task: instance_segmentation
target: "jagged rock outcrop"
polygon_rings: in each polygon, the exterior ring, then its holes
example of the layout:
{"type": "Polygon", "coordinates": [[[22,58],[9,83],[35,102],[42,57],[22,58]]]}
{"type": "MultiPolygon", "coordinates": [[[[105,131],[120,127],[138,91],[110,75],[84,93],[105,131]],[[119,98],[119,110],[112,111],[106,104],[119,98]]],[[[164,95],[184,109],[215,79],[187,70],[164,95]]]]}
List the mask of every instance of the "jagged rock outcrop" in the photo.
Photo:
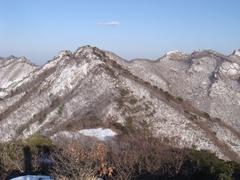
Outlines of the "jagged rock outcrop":
{"type": "Polygon", "coordinates": [[[17,138],[24,138],[35,133],[39,133],[56,138],[56,134],[76,132],[86,128],[107,127],[120,134],[138,127],[149,130],[154,136],[165,139],[174,146],[187,147],[195,147],[199,149],[206,149],[216,152],[218,156],[222,158],[240,160],[240,123],[239,64],[229,56],[225,56],[212,51],[199,51],[189,54],[178,52],[172,52],[155,61],[141,60],[127,61],[110,52],[104,51],[94,47],[86,46],[80,48],[75,52],[63,51],[51,61],[41,67],[37,67],[23,61],[26,65],[19,71],[17,65],[10,69],[15,72],[22,72],[20,76],[16,75],[10,78],[2,72],[8,72],[6,67],[17,60],[0,60],[1,77],[7,77],[0,84],[0,130],[1,142],[17,138]],[[5,83],[11,80],[10,86],[5,83]]]}

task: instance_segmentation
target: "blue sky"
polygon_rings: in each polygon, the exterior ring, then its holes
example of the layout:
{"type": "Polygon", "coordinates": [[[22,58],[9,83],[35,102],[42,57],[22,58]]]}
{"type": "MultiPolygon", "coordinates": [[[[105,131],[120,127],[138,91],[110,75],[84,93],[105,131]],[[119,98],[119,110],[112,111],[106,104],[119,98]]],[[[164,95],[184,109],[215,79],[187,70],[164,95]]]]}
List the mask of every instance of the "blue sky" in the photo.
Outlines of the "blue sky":
{"type": "Polygon", "coordinates": [[[25,56],[37,64],[41,64],[50,59],[62,49],[75,50],[79,47],[87,44],[112,51],[125,58],[130,59],[138,57],[156,59],[168,51],[177,49],[188,52],[200,49],[213,49],[228,54],[233,50],[240,47],[240,0],[0,0],[0,56],[8,56],[12,54],[18,56],[25,56]]]}

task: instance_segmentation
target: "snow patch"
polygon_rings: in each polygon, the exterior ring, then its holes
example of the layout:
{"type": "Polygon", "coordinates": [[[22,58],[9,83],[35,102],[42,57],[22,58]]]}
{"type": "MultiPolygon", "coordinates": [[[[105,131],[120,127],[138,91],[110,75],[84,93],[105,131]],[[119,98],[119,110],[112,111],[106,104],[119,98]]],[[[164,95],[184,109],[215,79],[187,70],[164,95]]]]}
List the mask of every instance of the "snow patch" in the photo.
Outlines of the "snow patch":
{"type": "Polygon", "coordinates": [[[2,98],[6,96],[8,94],[6,92],[0,91],[0,98],[2,98]]]}
{"type": "Polygon", "coordinates": [[[85,136],[97,138],[98,140],[105,141],[109,139],[110,138],[112,138],[118,134],[110,129],[96,128],[94,130],[94,128],[92,129],[84,129],[77,132],[73,132],[65,131],[60,132],[52,136],[52,140],[53,139],[60,137],[65,137],[71,139],[78,139],[82,137],[80,136],[85,136]]]}
{"type": "Polygon", "coordinates": [[[86,136],[94,137],[98,139],[103,141],[107,139],[115,136],[116,134],[116,132],[115,132],[110,129],[96,128],[98,129],[88,129],[80,130],[79,133],[86,136]]]}
{"type": "Polygon", "coordinates": [[[10,180],[41,180],[39,179],[44,180],[53,180],[48,176],[34,175],[28,175],[24,176],[20,176],[12,179],[10,180]]]}

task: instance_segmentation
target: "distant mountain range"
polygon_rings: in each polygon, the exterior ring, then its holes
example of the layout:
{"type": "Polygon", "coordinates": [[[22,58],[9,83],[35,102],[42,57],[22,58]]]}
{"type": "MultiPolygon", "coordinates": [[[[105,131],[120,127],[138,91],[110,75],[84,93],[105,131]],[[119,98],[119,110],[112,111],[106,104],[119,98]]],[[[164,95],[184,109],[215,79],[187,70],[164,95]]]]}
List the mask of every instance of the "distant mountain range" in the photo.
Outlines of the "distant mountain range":
{"type": "Polygon", "coordinates": [[[110,52],[101,50],[95,47],[86,46],[79,48],[76,52],[64,51],[43,66],[36,66],[23,57],[19,58],[12,56],[0,59],[0,141],[6,141],[21,138],[25,138],[35,133],[39,133],[54,138],[67,133],[78,135],[81,130],[95,128],[107,128],[120,135],[129,131],[133,131],[137,128],[151,132],[153,136],[161,138],[173,146],[182,147],[193,147],[197,149],[206,149],[216,153],[221,159],[240,160],[240,50],[236,50],[233,54],[227,56],[210,50],[196,51],[190,54],[177,51],[173,51],[154,61],[139,59],[128,61],[110,52]]]}

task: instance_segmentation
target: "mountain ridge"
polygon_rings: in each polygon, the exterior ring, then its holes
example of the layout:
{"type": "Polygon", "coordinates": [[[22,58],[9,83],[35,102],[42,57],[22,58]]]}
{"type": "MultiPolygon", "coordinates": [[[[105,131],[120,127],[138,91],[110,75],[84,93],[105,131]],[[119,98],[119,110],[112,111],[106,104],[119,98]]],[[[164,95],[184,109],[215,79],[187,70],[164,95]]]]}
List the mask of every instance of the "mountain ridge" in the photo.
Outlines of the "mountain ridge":
{"type": "MultiPolygon", "coordinates": [[[[224,116],[213,108],[217,107],[222,94],[213,96],[213,87],[222,87],[233,88],[229,90],[237,93],[239,84],[239,71],[236,59],[224,55],[211,51],[195,52],[189,55],[169,57],[169,53],[155,61],[127,61],[110,52],[101,50],[95,47],[85,46],[72,53],[68,51],[63,51],[55,58],[39,68],[35,69],[20,81],[4,89],[0,89],[0,136],[4,141],[19,138],[25,138],[34,133],[42,133],[51,137],[64,130],[69,130],[89,128],[97,126],[103,126],[114,128],[113,123],[118,124],[128,129],[139,127],[149,128],[156,137],[169,139],[174,146],[189,147],[195,146],[199,149],[207,149],[212,151],[222,158],[239,160],[240,144],[238,113],[239,105],[234,108],[231,97],[226,96],[225,103],[231,103],[220,108],[226,112],[231,112],[234,116],[224,116]],[[236,70],[228,72],[229,67],[236,70]],[[210,107],[210,111],[206,111],[206,107],[210,107]],[[205,107],[206,103],[212,105],[205,107]]],[[[124,133],[119,130],[119,134],[124,133]]]]}

